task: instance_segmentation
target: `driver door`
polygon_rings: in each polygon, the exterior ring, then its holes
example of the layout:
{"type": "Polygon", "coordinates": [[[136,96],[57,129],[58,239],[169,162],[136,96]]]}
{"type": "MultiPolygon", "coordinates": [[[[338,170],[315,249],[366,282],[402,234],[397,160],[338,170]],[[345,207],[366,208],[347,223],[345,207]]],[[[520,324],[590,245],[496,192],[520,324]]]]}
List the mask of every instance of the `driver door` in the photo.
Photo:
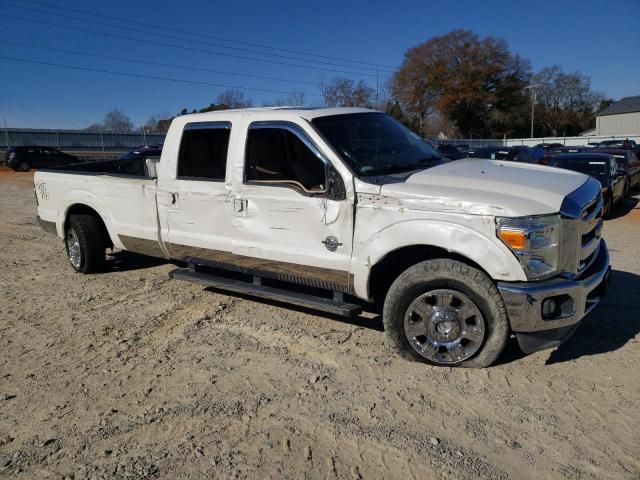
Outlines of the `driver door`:
{"type": "Polygon", "coordinates": [[[342,180],[319,149],[298,125],[287,122],[254,122],[248,127],[244,156],[244,170],[242,178],[234,179],[232,191],[232,250],[243,265],[277,274],[283,280],[290,278],[296,282],[328,289],[348,292],[351,288],[349,266],[352,250],[353,224],[353,201],[346,198],[342,180]]]}

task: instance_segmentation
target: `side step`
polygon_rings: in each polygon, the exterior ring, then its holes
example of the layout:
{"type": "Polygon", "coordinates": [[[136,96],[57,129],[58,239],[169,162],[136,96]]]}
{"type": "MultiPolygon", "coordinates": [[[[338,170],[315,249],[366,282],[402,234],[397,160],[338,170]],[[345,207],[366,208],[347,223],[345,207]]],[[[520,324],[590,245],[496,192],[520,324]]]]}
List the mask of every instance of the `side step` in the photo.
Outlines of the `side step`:
{"type": "Polygon", "coordinates": [[[342,294],[334,294],[335,299],[330,299],[308,294],[300,293],[262,285],[257,276],[252,284],[245,281],[231,279],[207,273],[178,268],[168,273],[170,278],[188,281],[219,289],[287,303],[318,310],[342,316],[348,317],[360,314],[363,310],[360,305],[348,303],[341,301],[342,294]]]}

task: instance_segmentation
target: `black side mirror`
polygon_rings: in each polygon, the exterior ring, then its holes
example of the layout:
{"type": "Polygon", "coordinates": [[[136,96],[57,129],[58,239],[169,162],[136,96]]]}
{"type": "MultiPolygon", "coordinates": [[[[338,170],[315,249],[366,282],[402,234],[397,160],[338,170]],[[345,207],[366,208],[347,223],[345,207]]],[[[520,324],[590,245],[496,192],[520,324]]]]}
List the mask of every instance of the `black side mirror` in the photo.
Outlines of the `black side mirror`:
{"type": "Polygon", "coordinates": [[[327,198],[334,200],[342,200],[346,199],[346,191],[344,183],[342,178],[336,170],[330,165],[327,172],[327,198]]]}

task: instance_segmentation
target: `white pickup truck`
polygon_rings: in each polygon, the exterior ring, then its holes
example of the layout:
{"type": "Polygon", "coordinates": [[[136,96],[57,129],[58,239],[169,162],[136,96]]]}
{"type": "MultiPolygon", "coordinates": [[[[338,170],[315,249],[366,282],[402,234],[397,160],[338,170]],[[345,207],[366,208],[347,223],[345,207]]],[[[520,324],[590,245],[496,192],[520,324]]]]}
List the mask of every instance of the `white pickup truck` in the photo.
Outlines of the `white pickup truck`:
{"type": "Polygon", "coordinates": [[[468,159],[447,163],[427,143],[383,113],[365,109],[318,109],[268,108],[224,111],[181,116],[172,121],[159,162],[153,159],[98,162],[37,171],[34,180],[39,220],[43,227],[64,240],[70,263],[78,272],[93,273],[100,268],[110,247],[170,259],[182,266],[169,274],[175,278],[342,315],[358,315],[364,308],[381,308],[388,344],[403,356],[437,365],[483,367],[495,362],[512,333],[526,353],[562,344],[605,293],[610,275],[609,256],[602,234],[602,202],[599,182],[582,174],[548,167],[503,161],[468,159]]]}

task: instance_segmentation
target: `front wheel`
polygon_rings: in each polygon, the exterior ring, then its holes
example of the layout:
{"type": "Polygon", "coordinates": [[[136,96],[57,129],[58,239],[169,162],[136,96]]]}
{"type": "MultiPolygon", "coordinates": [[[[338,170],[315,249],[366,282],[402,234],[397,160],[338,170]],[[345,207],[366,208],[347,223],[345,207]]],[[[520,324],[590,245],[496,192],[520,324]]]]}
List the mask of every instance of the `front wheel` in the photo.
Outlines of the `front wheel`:
{"type": "Polygon", "coordinates": [[[486,367],[495,362],[505,347],[509,334],[509,323],[503,300],[492,280],[484,272],[458,261],[445,259],[423,261],[411,267],[399,276],[389,289],[383,310],[383,321],[388,345],[403,357],[441,366],[486,367]]]}

